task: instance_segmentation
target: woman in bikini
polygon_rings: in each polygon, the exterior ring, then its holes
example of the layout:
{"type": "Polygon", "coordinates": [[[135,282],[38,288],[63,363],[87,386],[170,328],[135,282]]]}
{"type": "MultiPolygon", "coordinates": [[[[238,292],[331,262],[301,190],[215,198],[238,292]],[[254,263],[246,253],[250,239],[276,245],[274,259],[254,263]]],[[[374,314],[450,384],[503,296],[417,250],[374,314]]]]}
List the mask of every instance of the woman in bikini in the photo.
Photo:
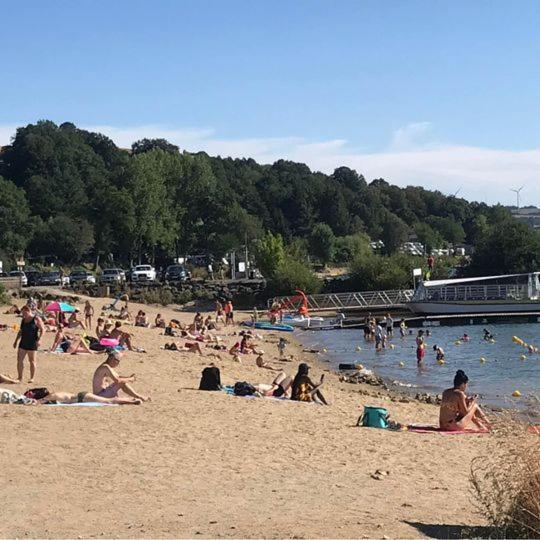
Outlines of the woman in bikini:
{"type": "Polygon", "coordinates": [[[80,403],[97,403],[123,405],[138,405],[142,403],[142,400],[133,398],[114,397],[110,398],[103,397],[87,392],[72,393],[64,392],[55,392],[51,393],[47,392],[46,396],[38,400],[37,399],[37,404],[57,403],[67,404],[80,403]]]}
{"type": "Polygon", "coordinates": [[[324,405],[328,405],[327,401],[319,390],[323,383],[324,379],[324,373],[321,377],[319,384],[313,383],[309,377],[309,366],[302,362],[298,367],[298,371],[293,381],[292,386],[291,399],[297,401],[311,402],[312,401],[324,405]]]}
{"type": "Polygon", "coordinates": [[[85,302],[84,311],[85,321],[85,325],[88,330],[91,330],[92,326],[92,319],[94,315],[94,309],[88,300],[85,302]]]}
{"type": "Polygon", "coordinates": [[[454,386],[444,391],[442,395],[442,401],[440,411],[440,429],[444,431],[453,431],[476,430],[484,432],[489,431],[491,426],[485,415],[477,403],[477,396],[467,397],[465,392],[469,379],[462,370],[458,370],[454,378],[454,386]]]}

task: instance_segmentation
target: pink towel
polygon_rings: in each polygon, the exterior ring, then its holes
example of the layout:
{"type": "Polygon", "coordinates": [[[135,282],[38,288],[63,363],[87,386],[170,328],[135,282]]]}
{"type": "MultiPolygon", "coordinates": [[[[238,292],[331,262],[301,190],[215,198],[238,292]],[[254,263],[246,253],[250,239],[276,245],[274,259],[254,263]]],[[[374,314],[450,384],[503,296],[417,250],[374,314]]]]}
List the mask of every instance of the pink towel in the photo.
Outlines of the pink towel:
{"type": "Polygon", "coordinates": [[[408,425],[408,431],[416,433],[438,433],[442,435],[451,435],[474,434],[479,434],[483,435],[487,434],[486,432],[465,430],[449,431],[442,430],[437,426],[416,424],[408,425]]]}

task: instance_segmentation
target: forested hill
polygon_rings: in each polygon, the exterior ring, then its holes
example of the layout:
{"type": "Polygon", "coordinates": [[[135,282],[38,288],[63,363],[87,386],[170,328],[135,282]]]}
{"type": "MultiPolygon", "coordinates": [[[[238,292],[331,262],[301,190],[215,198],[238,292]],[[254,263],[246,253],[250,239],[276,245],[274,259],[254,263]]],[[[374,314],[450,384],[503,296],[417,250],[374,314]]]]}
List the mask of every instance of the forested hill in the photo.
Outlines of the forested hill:
{"type": "Polygon", "coordinates": [[[82,130],[70,123],[57,125],[49,121],[41,121],[18,129],[11,145],[1,149],[0,157],[0,247],[6,259],[25,253],[34,256],[54,254],[64,261],[72,263],[98,255],[114,254],[115,260],[127,262],[136,257],[164,259],[175,254],[212,253],[217,256],[248,241],[262,237],[266,230],[282,235],[286,245],[299,245],[321,223],[328,225],[338,238],[365,232],[372,240],[383,239],[388,253],[392,253],[414,232],[420,241],[430,247],[440,247],[447,243],[477,243],[489,225],[508,219],[509,213],[500,206],[492,207],[416,187],[399,188],[381,179],[368,182],[360,173],[342,166],[329,175],[312,171],[304,164],[281,160],[271,165],[260,165],[253,160],[211,157],[203,153],[189,153],[163,140],[144,140],[135,142],[130,150],[119,149],[107,136],[82,130]]]}

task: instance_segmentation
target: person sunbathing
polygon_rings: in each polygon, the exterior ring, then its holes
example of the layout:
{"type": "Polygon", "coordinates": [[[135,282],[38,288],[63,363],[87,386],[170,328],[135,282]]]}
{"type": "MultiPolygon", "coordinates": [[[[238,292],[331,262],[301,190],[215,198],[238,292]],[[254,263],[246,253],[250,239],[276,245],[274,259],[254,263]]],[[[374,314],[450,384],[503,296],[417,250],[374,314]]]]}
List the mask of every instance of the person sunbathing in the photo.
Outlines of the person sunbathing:
{"type": "Polygon", "coordinates": [[[142,399],[133,398],[111,397],[112,398],[103,397],[87,392],[81,392],[76,393],[62,392],[50,392],[44,397],[38,400],[37,400],[36,404],[60,403],[64,404],[83,403],[96,403],[122,405],[139,405],[142,403],[142,399]]]}
{"type": "Polygon", "coordinates": [[[4,314],[13,314],[20,315],[21,313],[21,311],[16,304],[12,304],[4,314]]]}
{"type": "Polygon", "coordinates": [[[439,423],[441,431],[459,431],[475,429],[479,431],[485,432],[490,430],[491,426],[489,421],[477,403],[477,396],[467,397],[465,392],[469,379],[462,370],[458,370],[454,378],[454,383],[453,387],[445,390],[442,395],[439,423]]]}
{"type": "Polygon", "coordinates": [[[308,375],[309,371],[309,367],[306,363],[301,363],[298,368],[298,371],[293,381],[291,391],[291,400],[310,402],[315,402],[321,404],[328,405],[327,401],[319,390],[323,383],[325,374],[321,375],[319,385],[312,382],[308,375]]]}
{"type": "Polygon", "coordinates": [[[84,323],[80,320],[78,314],[79,314],[79,310],[77,309],[73,312],[72,312],[68,320],[68,324],[69,328],[75,328],[79,327],[83,329],[87,329],[84,323]]]}
{"type": "Polygon", "coordinates": [[[287,376],[285,372],[281,371],[275,378],[271,384],[267,384],[261,383],[254,386],[257,392],[263,396],[268,397],[272,397],[291,398],[291,391],[292,381],[291,377],[287,376]]]}
{"type": "Polygon", "coordinates": [[[179,345],[174,342],[166,343],[164,347],[165,350],[179,351],[182,352],[195,352],[201,355],[203,354],[201,347],[199,342],[187,342],[183,345],[179,345]]]}
{"type": "Polygon", "coordinates": [[[56,352],[59,347],[64,353],[72,354],[85,353],[95,354],[95,351],[92,351],[84,339],[65,333],[61,325],[58,325],[57,330],[53,344],[50,349],[50,352],[56,352]]]}
{"type": "Polygon", "coordinates": [[[281,371],[281,369],[280,368],[276,368],[267,363],[263,357],[264,353],[264,351],[260,351],[256,359],[256,363],[257,367],[266,369],[274,371],[281,371]]]}
{"type": "Polygon", "coordinates": [[[18,384],[20,381],[11,378],[5,375],[0,374],[0,384],[18,384]]]}
{"type": "Polygon", "coordinates": [[[149,402],[150,398],[142,395],[135,391],[132,385],[136,380],[135,374],[128,376],[121,375],[115,370],[119,366],[123,354],[112,349],[108,354],[106,360],[98,367],[94,373],[92,387],[92,393],[97,396],[108,398],[114,398],[118,397],[118,393],[122,391],[135,399],[149,402]]]}

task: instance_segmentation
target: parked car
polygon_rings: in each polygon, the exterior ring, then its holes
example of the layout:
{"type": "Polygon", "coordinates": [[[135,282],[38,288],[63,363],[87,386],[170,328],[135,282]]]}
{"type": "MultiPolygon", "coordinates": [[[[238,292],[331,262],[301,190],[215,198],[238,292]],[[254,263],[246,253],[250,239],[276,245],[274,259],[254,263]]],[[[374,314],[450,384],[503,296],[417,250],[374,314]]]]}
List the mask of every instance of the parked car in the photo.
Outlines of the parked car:
{"type": "Polygon", "coordinates": [[[95,284],[96,282],[95,276],[91,273],[85,270],[77,270],[70,273],[69,282],[73,285],[79,283],[88,283],[95,284]]]}
{"type": "Polygon", "coordinates": [[[55,286],[68,285],[69,283],[69,277],[65,276],[62,279],[60,272],[53,270],[54,271],[46,272],[42,273],[39,284],[42,285],[57,285],[55,286]]]}
{"type": "Polygon", "coordinates": [[[40,281],[41,279],[42,273],[36,270],[30,270],[32,271],[27,271],[26,274],[28,286],[36,286],[40,285],[40,281]]]}
{"type": "Polygon", "coordinates": [[[185,282],[190,278],[190,274],[183,265],[171,265],[167,267],[167,268],[164,274],[163,278],[165,282],[185,282]]]}
{"type": "Polygon", "coordinates": [[[117,283],[121,283],[125,282],[126,278],[125,272],[118,268],[111,268],[107,269],[104,269],[102,274],[99,277],[99,282],[104,284],[111,283],[113,284],[117,283]]]}
{"type": "Polygon", "coordinates": [[[20,277],[22,286],[27,286],[28,284],[28,280],[26,274],[22,271],[13,271],[9,272],[9,277],[20,277]]]}
{"type": "Polygon", "coordinates": [[[131,282],[152,282],[156,280],[156,272],[154,268],[150,265],[138,265],[131,269],[131,282]]]}

